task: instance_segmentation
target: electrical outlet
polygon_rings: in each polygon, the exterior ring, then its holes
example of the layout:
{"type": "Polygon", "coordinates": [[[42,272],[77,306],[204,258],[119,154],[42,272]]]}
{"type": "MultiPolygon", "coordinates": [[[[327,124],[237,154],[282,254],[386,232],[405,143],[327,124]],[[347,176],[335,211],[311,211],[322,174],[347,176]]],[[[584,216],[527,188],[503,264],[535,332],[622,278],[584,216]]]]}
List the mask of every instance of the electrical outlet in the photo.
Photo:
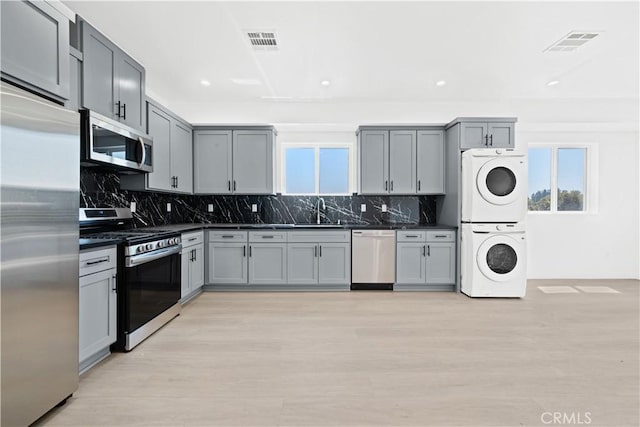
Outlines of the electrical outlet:
{"type": "Polygon", "coordinates": [[[208,207],[207,208],[208,212],[213,212],[213,204],[208,204],[208,207]]]}
{"type": "Polygon", "coordinates": [[[366,212],[366,204],[361,204],[361,212],[366,212]]]}
{"type": "Polygon", "coordinates": [[[130,209],[132,213],[135,213],[136,211],[137,206],[136,202],[131,202],[130,205],[130,209]]]}
{"type": "Polygon", "coordinates": [[[171,203],[167,203],[166,206],[166,210],[167,212],[171,212],[171,203]]]}
{"type": "Polygon", "coordinates": [[[383,212],[387,212],[387,206],[386,204],[382,204],[381,207],[381,211],[383,212]]]}
{"type": "Polygon", "coordinates": [[[257,206],[257,204],[252,204],[251,207],[253,213],[256,213],[258,211],[257,206]]]}

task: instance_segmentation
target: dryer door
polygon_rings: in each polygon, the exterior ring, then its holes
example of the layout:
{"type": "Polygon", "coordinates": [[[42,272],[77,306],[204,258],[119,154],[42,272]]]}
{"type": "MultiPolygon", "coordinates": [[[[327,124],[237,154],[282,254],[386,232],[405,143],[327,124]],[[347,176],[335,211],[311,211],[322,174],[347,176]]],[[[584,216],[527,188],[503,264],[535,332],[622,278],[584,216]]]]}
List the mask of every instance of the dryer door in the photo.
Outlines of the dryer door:
{"type": "Polygon", "coordinates": [[[476,261],[480,270],[488,279],[498,282],[511,280],[521,276],[524,272],[525,267],[524,234],[520,235],[505,235],[493,235],[482,242],[478,249],[476,261]]]}
{"type": "Polygon", "coordinates": [[[507,157],[505,158],[496,158],[485,163],[478,171],[476,184],[480,195],[488,202],[495,205],[506,205],[520,200],[523,196],[526,200],[526,163],[524,158],[520,157],[507,157]]]}

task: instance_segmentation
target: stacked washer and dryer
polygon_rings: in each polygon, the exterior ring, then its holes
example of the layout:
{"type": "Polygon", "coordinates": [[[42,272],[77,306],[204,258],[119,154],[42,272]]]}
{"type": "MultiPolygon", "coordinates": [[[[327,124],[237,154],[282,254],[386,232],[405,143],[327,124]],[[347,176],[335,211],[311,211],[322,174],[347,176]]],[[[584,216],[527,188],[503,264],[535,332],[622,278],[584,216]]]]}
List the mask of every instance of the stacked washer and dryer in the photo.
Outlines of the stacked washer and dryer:
{"type": "Polygon", "coordinates": [[[526,290],[526,260],[525,219],[527,208],[527,162],[526,153],[510,149],[476,148],[462,151],[461,198],[461,277],[460,288],[463,293],[471,297],[524,297],[526,290]]]}

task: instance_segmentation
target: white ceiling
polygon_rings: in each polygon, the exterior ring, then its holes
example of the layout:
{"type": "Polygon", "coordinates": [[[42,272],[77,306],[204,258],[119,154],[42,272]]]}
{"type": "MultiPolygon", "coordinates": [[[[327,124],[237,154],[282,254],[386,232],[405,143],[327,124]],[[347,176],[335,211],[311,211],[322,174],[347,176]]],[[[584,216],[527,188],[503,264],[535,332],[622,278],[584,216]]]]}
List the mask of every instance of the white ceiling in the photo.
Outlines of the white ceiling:
{"type": "Polygon", "coordinates": [[[329,127],[381,122],[443,122],[462,115],[515,115],[529,122],[596,122],[638,124],[639,34],[638,2],[290,2],[82,1],[66,1],[67,6],[85,18],[145,66],[147,73],[147,93],[192,123],[230,123],[319,124],[329,127]],[[602,31],[601,35],[574,52],[542,52],[546,47],[573,30],[602,31]],[[280,46],[276,52],[252,50],[244,30],[275,30],[280,46]],[[232,79],[253,79],[260,84],[238,86],[232,79]],[[202,78],[211,81],[210,88],[200,85],[202,78]],[[434,85],[439,79],[448,82],[443,88],[434,85]],[[559,80],[558,86],[546,86],[550,80],[559,80]],[[319,84],[323,79],[332,82],[326,87],[319,84]]]}

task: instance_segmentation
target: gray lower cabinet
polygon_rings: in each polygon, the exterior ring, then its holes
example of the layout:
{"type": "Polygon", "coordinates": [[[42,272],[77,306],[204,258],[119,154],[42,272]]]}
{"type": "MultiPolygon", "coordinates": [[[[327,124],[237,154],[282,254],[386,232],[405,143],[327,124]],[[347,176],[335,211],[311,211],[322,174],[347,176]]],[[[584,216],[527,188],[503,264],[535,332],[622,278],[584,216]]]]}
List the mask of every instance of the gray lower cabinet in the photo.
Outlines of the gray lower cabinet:
{"type": "Polygon", "coordinates": [[[45,1],[1,1],[0,5],[1,31],[1,69],[3,78],[60,101],[68,100],[70,95],[69,30],[69,19],[45,1]]]}
{"type": "Polygon", "coordinates": [[[249,283],[257,285],[278,285],[287,283],[287,247],[286,243],[249,243],[249,261],[248,265],[249,269],[249,283]]]}
{"type": "Polygon", "coordinates": [[[351,245],[348,243],[320,243],[318,249],[319,249],[318,274],[318,280],[319,284],[349,284],[351,279],[351,245]]]}
{"type": "Polygon", "coordinates": [[[459,145],[462,150],[473,148],[515,148],[515,143],[514,129],[515,127],[515,119],[495,119],[495,120],[479,118],[460,118],[458,123],[460,127],[460,138],[459,145]]]}
{"type": "Polygon", "coordinates": [[[204,250],[203,239],[204,235],[203,231],[197,231],[195,232],[183,233],[181,237],[183,247],[181,257],[181,297],[183,300],[201,289],[204,284],[204,250]]]}
{"type": "Polygon", "coordinates": [[[93,249],[81,251],[80,255],[79,302],[79,371],[83,372],[109,354],[109,346],[116,341],[117,300],[116,285],[116,250],[114,246],[107,249],[93,249]]]}
{"type": "Polygon", "coordinates": [[[249,129],[235,129],[205,128],[195,130],[193,139],[194,153],[194,193],[199,194],[273,194],[274,190],[275,132],[273,128],[249,129]]]}
{"type": "Polygon", "coordinates": [[[207,283],[212,284],[248,284],[248,232],[237,230],[210,230],[206,232],[208,245],[207,248],[207,283]]]}
{"type": "Polygon", "coordinates": [[[350,231],[326,231],[310,230],[308,231],[293,231],[288,233],[287,256],[287,273],[288,285],[349,285],[351,278],[351,256],[350,231]]]}
{"type": "Polygon", "coordinates": [[[440,130],[426,130],[417,132],[417,194],[445,194],[445,156],[444,131],[440,130]]]}
{"type": "Polygon", "coordinates": [[[455,231],[451,230],[411,230],[411,231],[397,231],[396,264],[396,285],[415,285],[417,290],[421,286],[426,289],[430,287],[452,289],[455,285],[456,254],[455,231]]]}
{"type": "Polygon", "coordinates": [[[101,33],[85,21],[81,21],[81,49],[83,54],[82,103],[84,107],[137,129],[145,131],[145,71],[144,67],[128,55],[101,33]]]}
{"type": "Polygon", "coordinates": [[[121,188],[140,191],[145,190],[162,191],[176,193],[192,193],[193,189],[192,129],[187,123],[162,107],[152,102],[147,102],[147,133],[153,137],[153,172],[145,174],[129,174],[121,176],[121,188]]]}

